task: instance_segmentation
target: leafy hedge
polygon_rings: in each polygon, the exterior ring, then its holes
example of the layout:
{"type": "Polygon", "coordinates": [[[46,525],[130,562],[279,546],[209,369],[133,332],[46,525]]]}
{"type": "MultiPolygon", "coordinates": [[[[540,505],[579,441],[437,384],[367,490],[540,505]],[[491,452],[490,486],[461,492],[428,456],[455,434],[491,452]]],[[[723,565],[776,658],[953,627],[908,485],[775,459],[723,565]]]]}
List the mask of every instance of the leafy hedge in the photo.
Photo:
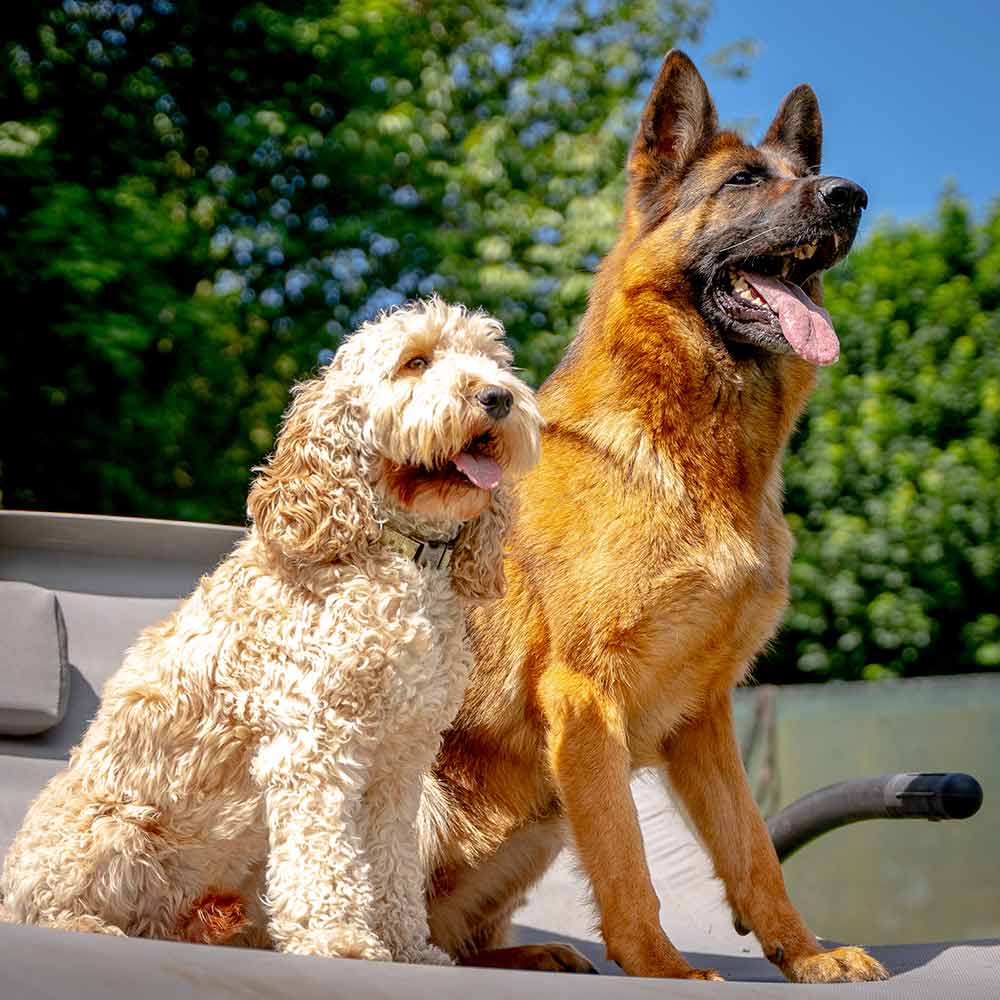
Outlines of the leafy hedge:
{"type": "MultiPolygon", "coordinates": [[[[540,382],[559,356],[583,310],[593,267],[614,238],[623,190],[621,168],[643,90],[668,46],[698,40],[711,8],[706,2],[571,0],[558,4],[392,0],[153,1],[68,0],[15,6],[6,19],[0,66],[0,281],[5,309],[0,358],[0,498],[5,506],[241,522],[250,467],[267,451],[290,385],[349,329],[381,307],[435,288],[503,318],[528,376],[540,382]]],[[[825,373],[788,458],[788,505],[798,542],[788,623],[757,676],[781,680],[994,669],[1000,665],[998,554],[1000,363],[1000,208],[976,225],[954,198],[946,198],[934,224],[879,228],[828,281],[828,299],[845,347],[842,362],[825,373]]],[[[747,44],[724,50],[720,64],[738,73],[747,44]]]]}
{"type": "Polygon", "coordinates": [[[670,45],[697,40],[710,8],[703,2],[580,0],[558,4],[395,0],[157,0],[143,4],[68,0],[16,6],[5,19],[0,68],[0,273],[5,311],[0,363],[0,416],[7,432],[0,454],[4,505],[241,522],[250,467],[268,450],[291,381],[315,367],[318,354],[382,307],[435,289],[500,315],[535,378],[554,362],[584,303],[592,265],[613,235],[620,198],[620,168],[634,121],[634,99],[670,45]]]}
{"type": "Polygon", "coordinates": [[[775,648],[757,674],[770,679],[873,678],[995,669],[1000,667],[1000,201],[978,225],[956,198],[947,196],[933,224],[882,226],[826,280],[827,301],[844,348],[840,362],[824,372],[786,463],[787,507],[798,545],[792,572],[792,604],[775,648]]]}

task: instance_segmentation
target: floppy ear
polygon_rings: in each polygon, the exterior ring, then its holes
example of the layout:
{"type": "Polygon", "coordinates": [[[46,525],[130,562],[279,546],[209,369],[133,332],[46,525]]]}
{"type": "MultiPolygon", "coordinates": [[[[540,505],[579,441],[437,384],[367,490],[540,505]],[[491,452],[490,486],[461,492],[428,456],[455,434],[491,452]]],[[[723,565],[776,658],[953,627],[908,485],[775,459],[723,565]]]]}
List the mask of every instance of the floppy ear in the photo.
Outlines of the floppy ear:
{"type": "Polygon", "coordinates": [[[700,146],[717,131],[718,125],[715,108],[703,79],[687,55],[675,48],[666,56],[643,111],[639,127],[629,158],[629,171],[636,177],[657,173],[680,171],[693,159],[700,146]]]}
{"type": "Polygon", "coordinates": [[[294,397],[278,436],[275,450],[263,466],[248,495],[248,512],[262,540],[297,565],[333,561],[348,552],[376,541],[381,531],[376,493],[371,483],[375,455],[363,442],[360,411],[345,392],[331,388],[326,378],[316,378],[293,388],[294,397]]]}
{"type": "Polygon", "coordinates": [[[822,143],[822,121],[817,99],[811,87],[805,84],[795,88],[786,96],[760,145],[780,146],[792,153],[809,173],[819,173],[821,161],[822,143]]]}
{"type": "Polygon", "coordinates": [[[484,603],[503,596],[506,589],[506,581],[503,566],[503,548],[510,521],[510,502],[504,487],[500,486],[493,491],[491,503],[479,517],[466,523],[461,530],[451,561],[451,580],[456,593],[467,600],[476,603],[484,603]]]}

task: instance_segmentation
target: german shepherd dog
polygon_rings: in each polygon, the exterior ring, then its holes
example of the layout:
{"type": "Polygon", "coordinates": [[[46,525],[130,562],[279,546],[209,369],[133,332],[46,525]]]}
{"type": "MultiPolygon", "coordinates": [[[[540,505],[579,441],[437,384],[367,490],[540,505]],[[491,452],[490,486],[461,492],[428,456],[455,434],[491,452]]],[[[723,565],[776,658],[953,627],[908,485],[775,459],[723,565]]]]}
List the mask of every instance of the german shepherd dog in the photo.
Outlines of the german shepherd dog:
{"type": "Polygon", "coordinates": [[[546,423],[541,462],[517,487],[517,514],[505,565],[509,585],[505,598],[470,613],[469,626],[477,660],[472,683],[425,787],[420,832],[428,871],[429,922],[435,942],[468,965],[589,971],[589,962],[564,945],[503,948],[511,915],[571,835],[593,890],[609,959],[636,976],[718,979],[717,972],[692,968],[661,929],[629,780],[636,768],[658,767],[714,862],[738,928],[754,931],[766,955],[794,982],[878,981],[888,974],[857,946],[823,950],[788,899],[773,845],[751,795],[734,736],[730,693],[774,632],[785,608],[792,541],[782,513],[781,453],[814,383],[816,367],[836,360],[839,343],[821,301],[820,274],[848,252],[868,197],[850,180],[820,176],[821,118],[813,90],[801,85],[787,96],[758,147],[720,128],[702,76],[683,52],[668,54],[646,105],[628,162],[629,181],[620,238],[600,268],[579,333],[539,396],[546,423]]]}

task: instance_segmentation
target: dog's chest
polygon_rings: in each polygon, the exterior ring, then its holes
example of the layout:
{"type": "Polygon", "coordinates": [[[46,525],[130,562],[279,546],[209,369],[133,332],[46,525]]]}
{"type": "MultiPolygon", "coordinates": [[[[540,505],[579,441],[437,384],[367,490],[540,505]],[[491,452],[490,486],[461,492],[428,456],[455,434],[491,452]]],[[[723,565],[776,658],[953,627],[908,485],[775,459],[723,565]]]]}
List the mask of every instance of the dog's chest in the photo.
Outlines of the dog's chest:
{"type": "Polygon", "coordinates": [[[387,613],[399,622],[404,639],[395,648],[389,662],[386,677],[386,698],[395,715],[402,721],[409,717],[418,725],[429,724],[443,730],[450,722],[459,706],[471,668],[471,654],[465,639],[460,603],[453,593],[447,572],[418,567],[410,563],[402,574],[405,585],[401,597],[387,613]]]}
{"type": "Polygon", "coordinates": [[[687,664],[700,663],[699,675],[730,686],[775,630],[786,602],[788,567],[793,546],[791,536],[779,510],[764,515],[756,532],[719,534],[678,554],[663,570],[656,581],[646,609],[647,659],[671,672],[687,664]]]}
{"type": "Polygon", "coordinates": [[[704,703],[727,692],[743,678],[751,662],[777,628],[786,604],[788,563],[792,542],[782,519],[775,523],[765,545],[739,553],[692,551],[672,564],[660,579],[636,634],[643,639],[636,644],[638,657],[630,683],[626,686],[629,721],[629,741],[637,767],[656,761],[664,733],[672,731],[682,718],[697,715],[704,703]]]}

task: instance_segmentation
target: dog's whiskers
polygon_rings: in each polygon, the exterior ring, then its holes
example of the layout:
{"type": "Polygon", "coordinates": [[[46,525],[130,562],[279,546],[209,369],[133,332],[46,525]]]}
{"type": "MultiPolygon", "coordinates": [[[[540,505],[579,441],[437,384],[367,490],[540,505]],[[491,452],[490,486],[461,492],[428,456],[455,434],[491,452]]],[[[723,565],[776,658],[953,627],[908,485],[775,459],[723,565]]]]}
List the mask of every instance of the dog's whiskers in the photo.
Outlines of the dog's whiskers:
{"type": "Polygon", "coordinates": [[[781,228],[778,224],[764,229],[751,235],[745,239],[726,247],[722,248],[719,252],[720,254],[736,248],[757,238],[781,228]]]}

